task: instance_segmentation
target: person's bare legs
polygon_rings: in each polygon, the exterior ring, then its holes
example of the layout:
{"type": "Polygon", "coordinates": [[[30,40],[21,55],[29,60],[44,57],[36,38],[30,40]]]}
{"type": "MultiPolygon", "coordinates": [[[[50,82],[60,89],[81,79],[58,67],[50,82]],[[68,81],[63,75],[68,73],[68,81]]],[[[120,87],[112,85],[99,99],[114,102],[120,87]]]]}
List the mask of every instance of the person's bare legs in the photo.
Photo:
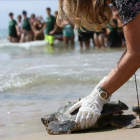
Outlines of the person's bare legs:
{"type": "Polygon", "coordinates": [[[100,45],[97,34],[95,32],[94,36],[94,40],[95,44],[96,47],[100,48],[100,45]]]}
{"type": "Polygon", "coordinates": [[[12,42],[12,38],[9,36],[6,38],[11,42],[12,42]]]}
{"type": "Polygon", "coordinates": [[[9,36],[8,37],[7,39],[12,43],[17,43],[18,42],[18,38],[13,37],[9,36]]]}
{"type": "Polygon", "coordinates": [[[33,35],[31,34],[29,34],[25,36],[25,42],[29,42],[33,40],[33,35]]]}
{"type": "Polygon", "coordinates": [[[71,43],[74,47],[74,40],[75,36],[73,35],[71,38],[71,43]]]}
{"type": "Polygon", "coordinates": [[[25,34],[23,33],[21,34],[20,43],[26,42],[25,41],[25,34]]]}
{"type": "Polygon", "coordinates": [[[95,46],[94,37],[95,32],[92,37],[93,46],[95,46]]]}
{"type": "Polygon", "coordinates": [[[68,37],[64,36],[63,35],[63,40],[65,45],[68,45],[69,40],[68,37]]]}
{"type": "Polygon", "coordinates": [[[140,20],[140,13],[139,13],[136,18],[135,18],[130,22],[124,26],[124,31],[126,42],[127,50],[121,61],[118,63],[108,76],[107,80],[101,85],[102,89],[106,91],[110,94],[111,94],[117,90],[119,88],[127,81],[129,80],[129,79],[136,71],[140,66],[140,38],[139,40],[140,32],[140,26],[139,28],[140,20]]]}
{"type": "Polygon", "coordinates": [[[79,41],[80,49],[83,49],[83,41],[79,41]]]}
{"type": "Polygon", "coordinates": [[[90,47],[90,41],[88,40],[89,41],[85,41],[85,45],[86,49],[89,49],[90,47]]]}
{"type": "Polygon", "coordinates": [[[105,48],[105,33],[100,33],[98,37],[100,45],[100,46],[105,48]]]}
{"type": "Polygon", "coordinates": [[[18,43],[19,42],[18,38],[16,38],[12,37],[12,42],[14,43],[18,43]]]}

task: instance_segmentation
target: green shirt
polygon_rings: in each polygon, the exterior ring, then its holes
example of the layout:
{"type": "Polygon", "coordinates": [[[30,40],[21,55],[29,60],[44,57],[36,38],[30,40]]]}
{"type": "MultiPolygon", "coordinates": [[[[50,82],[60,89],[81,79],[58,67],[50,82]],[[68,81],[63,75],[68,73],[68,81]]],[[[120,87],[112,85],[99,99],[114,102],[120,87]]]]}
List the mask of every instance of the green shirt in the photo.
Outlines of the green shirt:
{"type": "Polygon", "coordinates": [[[78,28],[78,32],[79,34],[83,32],[80,28],[78,28]]]}
{"type": "Polygon", "coordinates": [[[17,37],[17,33],[16,28],[17,22],[14,20],[13,20],[9,22],[9,35],[13,37],[17,37]]]}
{"type": "Polygon", "coordinates": [[[55,26],[56,22],[56,21],[55,17],[51,15],[52,16],[47,17],[46,22],[46,26],[47,24],[46,29],[46,34],[49,35],[49,32],[53,30],[55,26]]]}
{"type": "Polygon", "coordinates": [[[24,19],[23,22],[22,28],[27,31],[31,31],[31,26],[29,22],[29,21],[28,17],[27,19],[24,19]]]}
{"type": "Polygon", "coordinates": [[[117,31],[118,23],[116,19],[113,19],[113,21],[116,27],[115,27],[108,25],[108,29],[109,28],[111,32],[110,33],[108,36],[110,38],[111,38],[117,35],[118,34],[117,31]]]}

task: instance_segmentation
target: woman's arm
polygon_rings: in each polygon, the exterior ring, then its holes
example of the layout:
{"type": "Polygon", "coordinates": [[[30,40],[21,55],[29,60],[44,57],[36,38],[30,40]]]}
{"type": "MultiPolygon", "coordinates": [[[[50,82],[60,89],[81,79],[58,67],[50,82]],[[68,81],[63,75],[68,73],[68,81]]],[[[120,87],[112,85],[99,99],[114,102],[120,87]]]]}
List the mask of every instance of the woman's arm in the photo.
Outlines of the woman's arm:
{"type": "Polygon", "coordinates": [[[102,89],[106,91],[110,94],[111,94],[117,90],[119,88],[127,81],[129,80],[129,79],[136,71],[140,66],[140,40],[139,38],[140,34],[140,30],[139,26],[140,22],[140,12],[137,17],[130,22],[124,26],[124,32],[126,40],[127,50],[126,52],[119,63],[118,63],[108,76],[107,80],[101,85],[102,89]]]}
{"type": "Polygon", "coordinates": [[[56,23],[54,28],[50,33],[50,34],[54,34],[58,27],[58,25],[56,23]]]}
{"type": "Polygon", "coordinates": [[[20,31],[19,30],[18,25],[14,26],[16,27],[17,35],[20,35],[20,31]]]}
{"type": "Polygon", "coordinates": [[[40,29],[38,33],[42,33],[45,29],[46,27],[46,23],[44,21],[43,26],[43,28],[41,30],[40,29]]]}
{"type": "Polygon", "coordinates": [[[35,26],[36,24],[37,23],[31,24],[31,21],[30,24],[31,28],[34,34],[35,33],[39,30],[36,30],[35,26]]]}

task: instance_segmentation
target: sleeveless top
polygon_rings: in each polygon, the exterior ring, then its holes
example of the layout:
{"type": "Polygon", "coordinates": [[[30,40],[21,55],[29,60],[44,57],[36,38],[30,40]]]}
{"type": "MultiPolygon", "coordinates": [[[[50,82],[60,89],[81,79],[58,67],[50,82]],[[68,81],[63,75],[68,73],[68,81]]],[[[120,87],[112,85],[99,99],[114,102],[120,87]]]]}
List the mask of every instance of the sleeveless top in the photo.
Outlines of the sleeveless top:
{"type": "Polygon", "coordinates": [[[140,0],[111,0],[111,1],[113,4],[118,10],[122,20],[124,26],[126,24],[135,18],[138,14],[140,10],[140,0]]]}

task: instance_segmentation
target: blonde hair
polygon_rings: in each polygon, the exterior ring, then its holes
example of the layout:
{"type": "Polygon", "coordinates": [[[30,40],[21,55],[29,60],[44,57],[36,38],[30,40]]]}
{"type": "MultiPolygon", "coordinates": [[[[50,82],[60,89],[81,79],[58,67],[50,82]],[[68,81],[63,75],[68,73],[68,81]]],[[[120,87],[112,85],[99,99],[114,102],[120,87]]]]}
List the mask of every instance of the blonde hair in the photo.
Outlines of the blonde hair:
{"type": "Polygon", "coordinates": [[[111,9],[105,2],[105,0],[59,0],[58,15],[57,19],[57,23],[60,27],[61,26],[68,24],[70,22],[71,22],[78,28],[83,28],[83,27],[87,29],[87,30],[96,31],[101,31],[101,29],[106,27],[110,23],[112,15],[111,9]]]}

